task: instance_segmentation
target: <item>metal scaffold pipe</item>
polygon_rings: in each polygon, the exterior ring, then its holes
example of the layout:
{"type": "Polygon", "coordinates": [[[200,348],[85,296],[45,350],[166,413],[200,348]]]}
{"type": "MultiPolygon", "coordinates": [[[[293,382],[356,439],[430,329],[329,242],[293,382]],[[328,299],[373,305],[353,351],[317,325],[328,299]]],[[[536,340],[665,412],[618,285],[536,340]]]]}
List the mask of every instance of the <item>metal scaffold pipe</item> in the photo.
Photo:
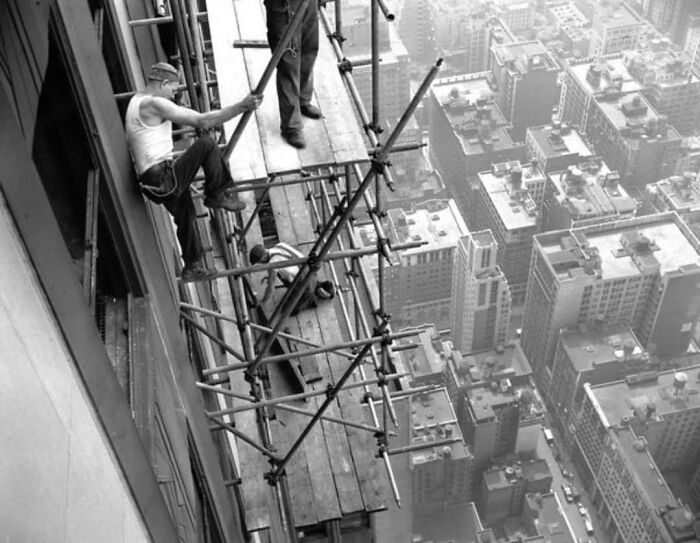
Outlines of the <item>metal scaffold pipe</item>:
{"type": "Polygon", "coordinates": [[[206,84],[207,79],[206,68],[204,61],[203,47],[201,30],[199,22],[197,18],[197,0],[188,0],[188,15],[197,69],[200,95],[203,111],[210,111],[210,104],[208,88],[206,84]]]}

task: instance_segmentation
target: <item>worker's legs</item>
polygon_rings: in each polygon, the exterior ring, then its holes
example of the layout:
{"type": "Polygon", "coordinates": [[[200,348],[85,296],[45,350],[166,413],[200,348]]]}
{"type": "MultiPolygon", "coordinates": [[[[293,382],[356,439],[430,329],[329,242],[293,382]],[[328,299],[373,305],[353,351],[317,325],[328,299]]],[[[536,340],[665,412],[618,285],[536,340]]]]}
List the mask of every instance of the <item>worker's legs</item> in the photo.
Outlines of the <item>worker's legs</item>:
{"type": "Polygon", "coordinates": [[[301,24],[302,28],[300,67],[300,85],[299,102],[301,106],[309,105],[313,96],[314,84],[313,73],[315,61],[318,53],[319,43],[318,10],[316,2],[312,0],[308,7],[304,19],[301,24]]]}
{"type": "Polygon", "coordinates": [[[233,185],[233,181],[221,151],[211,136],[202,136],[175,161],[174,169],[178,184],[183,190],[187,189],[201,166],[205,175],[204,191],[206,196],[214,196],[233,185]]]}
{"type": "Polygon", "coordinates": [[[194,204],[189,190],[186,190],[178,196],[167,199],[163,204],[173,217],[176,227],[177,237],[181,247],[182,253],[182,257],[186,266],[190,266],[201,259],[203,254],[203,250],[196,226],[196,214],[194,204]]]}
{"type": "MultiPolygon", "coordinates": [[[[301,130],[303,126],[299,104],[300,80],[301,40],[301,27],[295,33],[289,45],[277,65],[276,85],[278,97],[280,117],[280,127],[282,132],[293,130],[301,130]]],[[[268,44],[273,51],[279,42],[289,21],[293,15],[291,9],[285,7],[287,2],[283,0],[266,0],[267,26],[268,44]]]]}

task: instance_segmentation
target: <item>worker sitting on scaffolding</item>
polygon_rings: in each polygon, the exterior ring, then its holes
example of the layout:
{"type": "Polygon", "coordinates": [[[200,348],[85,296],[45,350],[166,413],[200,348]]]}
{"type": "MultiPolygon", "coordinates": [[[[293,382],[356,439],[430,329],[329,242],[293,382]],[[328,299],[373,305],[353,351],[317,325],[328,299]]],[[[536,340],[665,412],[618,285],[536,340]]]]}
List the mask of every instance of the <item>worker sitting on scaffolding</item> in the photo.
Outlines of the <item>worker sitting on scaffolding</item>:
{"type": "MultiPolygon", "coordinates": [[[[251,266],[260,263],[281,262],[292,259],[305,258],[304,254],[287,243],[280,242],[268,250],[263,245],[256,245],[250,250],[249,259],[251,266]]],[[[335,294],[335,288],[332,282],[327,280],[308,285],[291,314],[296,315],[302,310],[316,307],[316,299],[332,299],[335,294]]],[[[291,286],[300,269],[296,264],[281,268],[270,269],[267,277],[262,280],[267,280],[267,286],[264,294],[258,305],[263,304],[272,297],[277,277],[286,289],[291,286]]]]}
{"type": "Polygon", "coordinates": [[[130,100],[126,114],[125,126],[127,138],[143,194],[155,203],[164,205],[174,219],[185,265],[182,271],[182,281],[197,281],[211,279],[217,273],[215,269],[207,268],[203,261],[203,248],[196,229],[196,214],[189,188],[200,166],[205,174],[204,193],[204,205],[210,208],[232,211],[241,211],[246,205],[236,199],[231,189],[234,184],[222,153],[213,138],[208,135],[201,136],[178,159],[173,159],[172,123],[203,129],[208,129],[222,124],[246,111],[256,109],[262,101],[261,96],[251,94],[238,103],[218,110],[202,113],[175,104],[172,100],[178,89],[180,79],[178,71],[168,63],[157,63],[152,66],[148,74],[148,82],[144,91],[138,93],[130,100]]]}

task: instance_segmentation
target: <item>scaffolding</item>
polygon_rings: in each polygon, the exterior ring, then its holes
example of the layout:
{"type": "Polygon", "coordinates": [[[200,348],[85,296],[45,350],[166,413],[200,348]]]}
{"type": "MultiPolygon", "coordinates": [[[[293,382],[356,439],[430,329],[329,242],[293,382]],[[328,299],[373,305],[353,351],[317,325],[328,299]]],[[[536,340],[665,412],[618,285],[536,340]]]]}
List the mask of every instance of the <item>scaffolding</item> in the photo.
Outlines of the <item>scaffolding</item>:
{"type": "MultiPolygon", "coordinates": [[[[385,189],[393,190],[395,182],[389,160],[390,152],[417,149],[420,145],[397,145],[400,134],[439,71],[441,60],[435,62],[392,131],[381,140],[379,21],[393,22],[394,16],[383,0],[370,0],[371,58],[362,64],[371,64],[371,112],[366,110],[352,75],[353,64],[343,53],[342,0],[333,1],[333,24],[325,0],[318,7],[322,33],[329,41],[338,69],[370,146],[361,160],[354,159],[343,164],[320,164],[311,171],[300,167],[297,171],[272,172],[237,180],[236,192],[255,197],[255,208],[246,219],[218,209],[211,220],[223,251],[226,269],[217,275],[227,283],[234,311],[232,316],[218,310],[213,302],[210,307],[194,304],[188,286],[180,285],[182,320],[199,343],[208,340],[237,361],[203,370],[197,386],[205,394],[213,395],[221,409],[206,412],[212,431],[225,431],[259,452],[269,461],[270,470],[246,477],[264,477],[272,487],[288,542],[297,540],[286,472],[291,460],[320,420],[369,432],[376,440],[376,456],[382,461],[396,504],[402,503],[389,456],[435,446],[435,442],[391,448],[391,440],[399,423],[391,399],[407,392],[391,385],[407,375],[395,371],[393,341],[417,334],[415,330],[407,332],[392,332],[386,305],[385,267],[393,264],[396,252],[421,245],[421,241],[392,245],[383,228],[385,189]],[[305,258],[251,266],[244,262],[249,236],[269,195],[288,185],[300,185],[306,193],[316,236],[305,258]],[[309,286],[322,270],[333,283],[338,294],[336,301],[348,341],[325,345],[286,330],[288,319],[309,286]],[[333,375],[326,388],[270,398],[265,382],[267,366],[328,352],[347,360],[341,374],[333,375]],[[269,315],[256,306],[250,274],[295,265],[300,271],[269,315]],[[309,419],[292,442],[283,448],[273,440],[270,408],[283,410],[309,419]],[[330,408],[340,392],[360,388],[371,422],[335,416],[330,408]],[[376,232],[376,245],[371,248],[362,247],[353,228],[354,212],[363,204],[376,232]],[[258,436],[245,433],[231,422],[234,414],[252,411],[256,414],[258,436]],[[224,338],[218,325],[222,322],[234,323],[241,338],[236,347],[224,338]],[[249,396],[232,389],[229,372],[242,372],[250,388],[249,396]],[[361,259],[376,254],[378,270],[376,284],[361,259]],[[297,408],[289,402],[312,398],[318,400],[313,411],[297,408]],[[273,345],[282,346],[282,354],[270,355],[273,345]],[[207,326],[204,319],[213,317],[215,324],[207,326]],[[380,400],[375,402],[374,389],[380,392],[380,400]],[[368,377],[365,364],[375,373],[368,377]],[[231,408],[224,399],[236,400],[231,408]]],[[[195,109],[208,112],[217,98],[218,74],[211,61],[218,61],[206,46],[210,30],[206,28],[208,15],[195,0],[170,0],[169,15],[129,21],[132,28],[172,23],[175,27],[188,102],[195,109]]],[[[263,94],[306,9],[314,0],[301,0],[285,32],[256,82],[250,86],[254,93],[263,94]]],[[[222,150],[230,158],[255,113],[248,111],[240,117],[222,150]]],[[[240,33],[233,46],[245,52],[268,47],[264,41],[240,39],[240,33]]],[[[236,0],[212,0],[231,3],[239,18],[241,3],[236,0]]],[[[433,387],[420,387],[407,393],[424,392],[433,387]]],[[[116,99],[127,99],[134,93],[123,93],[116,99]]],[[[240,473],[229,484],[240,483],[240,473]]]]}

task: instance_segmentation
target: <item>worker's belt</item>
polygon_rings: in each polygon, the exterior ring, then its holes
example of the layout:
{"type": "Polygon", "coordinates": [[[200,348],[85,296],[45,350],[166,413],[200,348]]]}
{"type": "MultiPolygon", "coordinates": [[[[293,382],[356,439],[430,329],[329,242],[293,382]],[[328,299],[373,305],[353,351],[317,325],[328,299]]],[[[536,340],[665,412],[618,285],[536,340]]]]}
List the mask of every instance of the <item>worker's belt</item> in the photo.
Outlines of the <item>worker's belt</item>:
{"type": "Polygon", "coordinates": [[[172,160],[165,160],[153,166],[141,175],[139,179],[139,185],[142,191],[149,193],[150,195],[162,198],[170,196],[177,190],[177,180],[173,166],[174,164],[172,160]]]}

